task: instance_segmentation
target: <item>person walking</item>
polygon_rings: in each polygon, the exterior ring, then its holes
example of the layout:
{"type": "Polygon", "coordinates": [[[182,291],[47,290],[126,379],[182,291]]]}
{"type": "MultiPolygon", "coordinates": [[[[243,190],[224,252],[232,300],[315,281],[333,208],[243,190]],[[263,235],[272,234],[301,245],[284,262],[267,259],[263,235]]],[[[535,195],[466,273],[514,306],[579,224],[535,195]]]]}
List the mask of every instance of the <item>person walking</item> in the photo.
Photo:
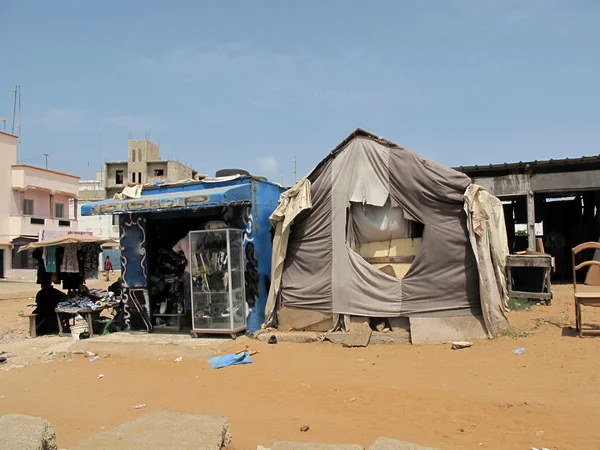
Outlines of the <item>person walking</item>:
{"type": "Polygon", "coordinates": [[[112,263],[109,256],[107,256],[104,262],[104,268],[106,279],[106,281],[110,281],[109,276],[109,272],[113,272],[112,263]]]}

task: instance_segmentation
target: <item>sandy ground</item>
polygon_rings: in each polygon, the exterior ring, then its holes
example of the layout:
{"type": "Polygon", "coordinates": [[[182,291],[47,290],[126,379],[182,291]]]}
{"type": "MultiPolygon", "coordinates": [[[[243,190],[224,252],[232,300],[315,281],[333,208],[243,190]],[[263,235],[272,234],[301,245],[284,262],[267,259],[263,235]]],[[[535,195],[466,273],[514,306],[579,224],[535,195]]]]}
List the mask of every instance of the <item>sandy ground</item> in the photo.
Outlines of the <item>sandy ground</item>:
{"type": "MultiPolygon", "coordinates": [[[[572,320],[572,286],[556,286],[554,304],[510,313],[512,329],[495,341],[477,341],[472,348],[452,351],[447,344],[416,346],[408,344],[371,346],[364,349],[349,349],[326,343],[269,345],[240,339],[222,344],[222,351],[238,350],[247,343],[260,352],[253,356],[253,364],[213,371],[203,359],[187,358],[177,364],[170,358],[113,355],[93,363],[78,355],[72,360],[38,364],[45,359],[31,360],[31,366],[0,372],[0,414],[15,412],[43,417],[54,424],[60,447],[68,447],[82,439],[158,408],[194,413],[224,415],[230,419],[234,449],[255,449],[257,444],[268,446],[277,440],[292,440],[370,444],[377,436],[387,436],[446,449],[528,449],[533,446],[553,449],[600,449],[600,417],[596,414],[600,400],[600,338],[577,338],[567,324],[572,320]],[[527,350],[520,356],[511,352],[521,346],[527,350]],[[147,404],[143,410],[132,409],[135,404],[147,404]],[[306,434],[299,431],[303,425],[311,426],[306,434]]],[[[0,300],[0,318],[3,332],[23,332],[26,325],[14,319],[26,300],[0,300]]],[[[17,344],[39,349],[42,339],[5,343],[0,339],[0,347],[17,344]]],[[[600,311],[585,309],[584,321],[600,323],[600,311]]]]}

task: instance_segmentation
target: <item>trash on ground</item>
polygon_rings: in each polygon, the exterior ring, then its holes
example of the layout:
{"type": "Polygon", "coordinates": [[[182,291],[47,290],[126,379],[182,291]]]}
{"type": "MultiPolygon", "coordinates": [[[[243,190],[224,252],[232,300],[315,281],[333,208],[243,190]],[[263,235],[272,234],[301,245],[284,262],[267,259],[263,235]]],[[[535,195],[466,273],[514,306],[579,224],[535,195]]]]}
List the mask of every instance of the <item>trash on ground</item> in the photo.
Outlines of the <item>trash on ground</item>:
{"type": "Polygon", "coordinates": [[[519,348],[514,350],[513,349],[513,354],[518,355],[525,353],[526,349],[524,348],[519,348]]]}
{"type": "Polygon", "coordinates": [[[244,349],[238,351],[234,353],[237,354],[244,352],[248,353],[251,357],[252,356],[259,353],[257,350],[251,349],[247,344],[244,349]]]}
{"type": "Polygon", "coordinates": [[[102,379],[104,376],[104,374],[99,374],[98,377],[98,379],[102,379]]]}
{"type": "Polygon", "coordinates": [[[459,349],[468,348],[472,346],[474,344],[468,341],[455,341],[453,342],[452,343],[452,349],[459,349]]]}
{"type": "Polygon", "coordinates": [[[91,361],[89,362],[94,362],[99,360],[101,358],[97,355],[95,356],[89,360],[91,361]]]}
{"type": "Polygon", "coordinates": [[[178,363],[182,362],[183,358],[184,357],[179,357],[173,362],[178,363]]]}
{"type": "Polygon", "coordinates": [[[0,364],[2,364],[6,363],[7,359],[6,357],[2,356],[0,356],[0,364]]]}
{"type": "Polygon", "coordinates": [[[95,356],[96,356],[96,354],[92,352],[88,351],[86,351],[84,355],[85,355],[85,357],[91,358],[95,356]]]}
{"type": "Polygon", "coordinates": [[[307,432],[310,428],[309,426],[305,425],[306,426],[302,426],[300,429],[301,432],[307,432]]]}
{"type": "Polygon", "coordinates": [[[132,408],[135,409],[141,409],[146,407],[146,404],[139,404],[137,405],[136,405],[132,408]]]}
{"type": "Polygon", "coordinates": [[[349,403],[352,403],[356,401],[358,399],[355,397],[351,397],[353,398],[349,399],[349,403]]]}
{"type": "Polygon", "coordinates": [[[268,343],[269,344],[277,344],[278,340],[277,342],[277,337],[274,335],[273,335],[269,338],[268,343]]]}
{"type": "Polygon", "coordinates": [[[216,356],[208,360],[208,364],[209,363],[213,369],[218,369],[226,367],[233,365],[246,364],[252,363],[250,356],[247,352],[242,352],[237,354],[228,354],[220,356],[216,356]]]}

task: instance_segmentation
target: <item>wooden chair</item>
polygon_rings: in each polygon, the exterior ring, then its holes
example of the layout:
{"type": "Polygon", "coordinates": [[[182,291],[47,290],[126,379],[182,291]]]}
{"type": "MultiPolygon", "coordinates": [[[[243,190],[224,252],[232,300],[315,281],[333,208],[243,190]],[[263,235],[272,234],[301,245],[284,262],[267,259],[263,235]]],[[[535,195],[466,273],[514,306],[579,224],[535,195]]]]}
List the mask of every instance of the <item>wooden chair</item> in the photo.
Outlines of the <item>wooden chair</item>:
{"type": "MultiPolygon", "coordinates": [[[[586,286],[585,291],[578,291],[576,275],[577,271],[585,267],[592,266],[600,266],[600,261],[591,260],[582,262],[576,266],[576,255],[584,250],[593,249],[600,249],[600,243],[596,242],[589,242],[578,245],[572,249],[573,282],[575,307],[576,328],[582,338],[584,334],[582,327],[581,306],[585,306],[600,307],[600,286],[586,286]]],[[[587,333],[589,334],[600,334],[600,330],[592,332],[587,333]]]]}

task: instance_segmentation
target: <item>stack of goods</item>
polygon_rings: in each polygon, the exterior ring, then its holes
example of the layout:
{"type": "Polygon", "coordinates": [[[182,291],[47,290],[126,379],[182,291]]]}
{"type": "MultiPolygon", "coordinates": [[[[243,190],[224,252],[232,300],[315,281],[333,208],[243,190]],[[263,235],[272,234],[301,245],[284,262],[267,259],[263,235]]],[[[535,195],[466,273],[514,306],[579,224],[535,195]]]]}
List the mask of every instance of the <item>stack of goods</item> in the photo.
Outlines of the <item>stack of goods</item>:
{"type": "Polygon", "coordinates": [[[121,301],[115,298],[113,293],[95,289],[83,294],[78,295],[76,294],[71,294],[63,301],[56,306],[59,308],[87,308],[94,311],[98,308],[105,307],[105,306],[116,307],[121,301]]]}
{"type": "Polygon", "coordinates": [[[184,313],[184,286],[182,278],[186,264],[185,258],[181,255],[170,250],[160,249],[157,253],[157,262],[153,265],[154,270],[150,277],[152,316],[156,318],[155,325],[162,326],[166,325],[170,326],[174,326],[178,323],[176,316],[184,313]]]}

